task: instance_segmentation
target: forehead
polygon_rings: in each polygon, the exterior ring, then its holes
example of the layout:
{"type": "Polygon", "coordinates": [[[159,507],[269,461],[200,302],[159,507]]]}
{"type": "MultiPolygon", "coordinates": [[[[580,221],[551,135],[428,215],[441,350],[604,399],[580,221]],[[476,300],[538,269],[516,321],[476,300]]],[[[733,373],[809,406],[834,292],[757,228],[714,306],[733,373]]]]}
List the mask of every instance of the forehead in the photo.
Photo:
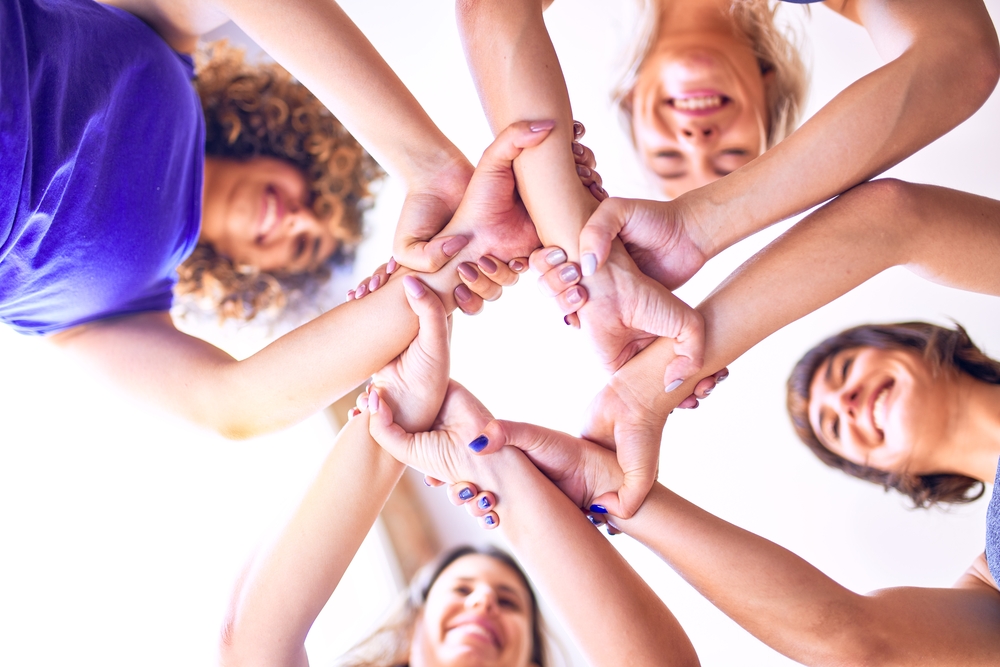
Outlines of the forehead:
{"type": "Polygon", "coordinates": [[[528,592],[520,575],[504,562],[490,556],[479,554],[469,554],[459,558],[444,569],[435,582],[432,590],[440,584],[449,585],[460,580],[470,580],[476,582],[483,582],[496,588],[508,589],[527,600],[528,592]]]}

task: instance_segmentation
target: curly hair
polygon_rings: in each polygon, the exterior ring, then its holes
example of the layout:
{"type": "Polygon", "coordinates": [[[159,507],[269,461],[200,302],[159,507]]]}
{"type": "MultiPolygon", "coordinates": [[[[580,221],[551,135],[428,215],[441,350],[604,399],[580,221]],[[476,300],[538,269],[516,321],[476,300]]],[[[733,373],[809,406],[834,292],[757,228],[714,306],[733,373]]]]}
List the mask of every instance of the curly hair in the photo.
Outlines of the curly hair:
{"type": "Polygon", "coordinates": [[[967,333],[960,325],[950,329],[923,322],[908,322],[895,324],[857,326],[832,336],[811,349],[797,362],[787,382],[787,407],[794,428],[798,436],[823,463],[855,477],[881,485],[887,490],[892,488],[909,497],[915,508],[925,508],[940,503],[962,504],[972,502],[983,496],[985,489],[984,481],[957,474],[937,474],[917,475],[881,470],[852,462],[829,450],[820,442],[809,421],[808,410],[811,384],[816,373],[826,361],[843,350],[862,347],[908,350],[920,354],[935,375],[947,370],[962,372],[986,383],[1000,384],[1000,362],[988,357],[972,342],[967,333]]]}
{"type": "MultiPolygon", "coordinates": [[[[757,58],[762,76],[771,75],[765,91],[768,114],[766,129],[766,147],[771,148],[790,134],[797,126],[804,107],[808,90],[808,73],[796,43],[796,37],[778,28],[775,21],[776,12],[783,3],[772,0],[732,0],[730,12],[736,26],[748,39],[757,58]]],[[[631,137],[632,133],[632,95],[644,63],[651,54],[657,43],[663,0],[640,0],[640,34],[629,53],[627,66],[612,94],[631,137]]]]}
{"type": "Polygon", "coordinates": [[[400,598],[377,629],[351,649],[338,663],[342,667],[396,667],[407,665],[415,622],[426,601],[432,587],[444,570],[458,559],[468,555],[482,555],[490,557],[505,565],[518,574],[528,592],[532,616],[532,642],[531,661],[539,667],[546,666],[542,621],[536,596],[527,576],[513,557],[504,551],[492,546],[476,547],[466,545],[453,548],[443,552],[417,572],[400,598]]]}
{"type": "Polygon", "coordinates": [[[316,271],[309,274],[271,273],[235,264],[206,243],[201,243],[179,268],[179,282],[175,290],[183,308],[190,306],[217,311],[220,319],[250,320],[262,312],[280,313],[291,302],[312,298],[331,274],[332,267],[349,263],[362,234],[362,216],[372,203],[370,187],[385,175],[377,164],[318,99],[276,63],[247,63],[242,49],[233,48],[224,40],[206,45],[197,53],[196,86],[206,120],[206,155],[237,160],[266,156],[286,160],[300,169],[306,177],[313,213],[330,228],[338,242],[337,251],[316,271]]]}

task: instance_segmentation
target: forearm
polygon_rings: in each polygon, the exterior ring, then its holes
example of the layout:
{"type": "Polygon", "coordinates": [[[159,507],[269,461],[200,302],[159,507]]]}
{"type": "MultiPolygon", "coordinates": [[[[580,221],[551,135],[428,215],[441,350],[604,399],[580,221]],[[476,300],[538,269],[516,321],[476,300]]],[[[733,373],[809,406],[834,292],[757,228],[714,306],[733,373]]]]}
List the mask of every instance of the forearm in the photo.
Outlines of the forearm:
{"type": "Polygon", "coordinates": [[[216,4],[238,25],[323,102],[384,168],[403,180],[411,188],[424,185],[438,174],[461,171],[466,181],[471,170],[468,161],[437,127],[396,75],[352,21],[333,0],[217,0],[216,4]]]}
{"type": "Polygon", "coordinates": [[[367,413],[354,419],[344,428],[300,506],[274,543],[253,561],[234,592],[222,636],[222,663],[228,666],[303,666],[307,664],[303,642],[313,622],[335,589],[405,468],[380,448],[368,435],[367,413]]]}
{"type": "Polygon", "coordinates": [[[496,454],[477,460],[483,471],[481,478],[474,481],[482,487],[495,490],[500,525],[516,554],[547,602],[557,609],[591,664],[598,665],[618,664],[672,666],[699,664],[694,649],[673,614],[618,553],[590,524],[579,509],[535,468],[520,451],[508,446],[496,454]],[[601,632],[594,632],[596,622],[601,632]]]}
{"type": "Polygon", "coordinates": [[[887,3],[880,0],[861,0],[855,2],[878,50],[887,64],[849,86],[789,137],[745,167],[720,180],[683,196],[700,224],[701,247],[711,256],[754,232],[807,209],[883,172],[960,124],[985,102],[996,84],[1000,55],[992,22],[980,0],[965,0],[945,7],[929,0],[906,3],[887,3]]]}
{"type": "Polygon", "coordinates": [[[457,0],[456,7],[459,28],[468,62],[491,127],[495,134],[513,122],[524,120],[554,120],[556,124],[547,139],[538,146],[526,150],[513,162],[519,192],[544,244],[561,246],[574,260],[578,254],[578,234],[598,203],[581,184],[570,147],[573,141],[572,116],[568,94],[559,63],[543,21],[540,0],[457,0]]]}

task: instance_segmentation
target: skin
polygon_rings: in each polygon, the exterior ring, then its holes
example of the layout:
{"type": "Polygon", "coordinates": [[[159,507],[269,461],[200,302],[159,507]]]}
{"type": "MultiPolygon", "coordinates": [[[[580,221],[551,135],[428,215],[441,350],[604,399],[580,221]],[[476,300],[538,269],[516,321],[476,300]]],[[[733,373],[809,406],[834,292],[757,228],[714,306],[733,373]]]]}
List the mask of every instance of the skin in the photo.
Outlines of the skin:
{"type": "Polygon", "coordinates": [[[727,175],[751,161],[764,151],[768,112],[765,101],[765,89],[770,75],[764,77],[751,47],[734,29],[727,0],[698,0],[692,3],[660,2],[661,17],[655,44],[641,64],[631,98],[633,139],[640,159],[654,177],[660,190],[671,199],[727,175]],[[690,110],[691,99],[705,99],[718,95],[722,104],[690,110]]]}
{"type": "Polygon", "coordinates": [[[485,555],[467,555],[458,559],[444,570],[432,586],[415,628],[409,663],[412,667],[422,667],[430,665],[470,665],[514,667],[531,664],[532,636],[532,616],[530,596],[519,574],[500,561],[485,555]]]}

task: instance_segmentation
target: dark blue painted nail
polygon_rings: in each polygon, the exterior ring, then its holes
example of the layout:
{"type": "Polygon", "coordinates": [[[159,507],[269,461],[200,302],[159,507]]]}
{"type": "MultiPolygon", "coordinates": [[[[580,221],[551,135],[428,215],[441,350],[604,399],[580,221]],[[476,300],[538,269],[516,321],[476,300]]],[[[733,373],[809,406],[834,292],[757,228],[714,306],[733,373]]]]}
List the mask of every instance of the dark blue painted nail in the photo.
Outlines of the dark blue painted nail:
{"type": "Polygon", "coordinates": [[[484,509],[488,509],[490,507],[490,503],[489,498],[485,496],[480,499],[479,504],[480,508],[484,509]]]}
{"type": "Polygon", "coordinates": [[[489,443],[488,437],[485,435],[480,435],[469,444],[469,448],[477,453],[482,451],[489,443]]]}
{"type": "Polygon", "coordinates": [[[594,525],[596,526],[600,526],[601,524],[597,519],[592,516],[588,514],[589,515],[586,515],[588,520],[594,525]]]}
{"type": "Polygon", "coordinates": [[[495,524],[495,519],[491,516],[487,515],[485,518],[485,522],[489,525],[491,525],[491,526],[495,524]]]}
{"type": "Polygon", "coordinates": [[[602,514],[608,514],[607,510],[604,506],[596,504],[592,504],[589,508],[591,512],[602,514]]]}
{"type": "Polygon", "coordinates": [[[474,494],[473,493],[470,488],[466,487],[459,492],[458,496],[461,500],[466,501],[472,498],[474,494]]]}

